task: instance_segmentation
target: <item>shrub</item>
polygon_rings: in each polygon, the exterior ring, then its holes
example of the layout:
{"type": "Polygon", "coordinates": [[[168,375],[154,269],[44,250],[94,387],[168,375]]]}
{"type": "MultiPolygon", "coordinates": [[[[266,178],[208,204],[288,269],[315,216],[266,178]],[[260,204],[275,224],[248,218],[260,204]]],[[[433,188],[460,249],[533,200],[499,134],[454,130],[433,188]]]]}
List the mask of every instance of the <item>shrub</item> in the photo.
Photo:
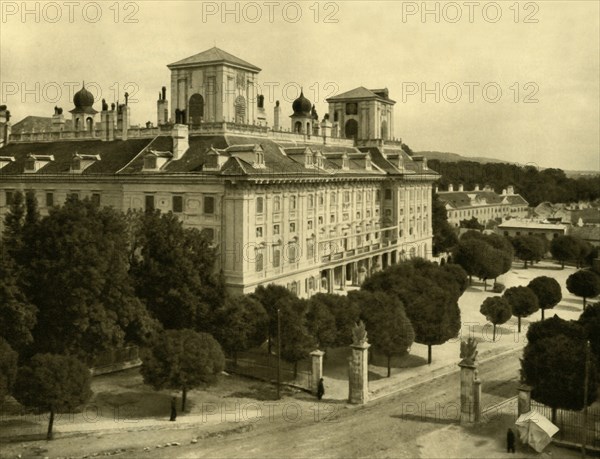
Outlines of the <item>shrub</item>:
{"type": "Polygon", "coordinates": [[[505,285],[501,283],[495,282],[492,289],[492,292],[497,293],[502,293],[505,289],[505,285]]]}

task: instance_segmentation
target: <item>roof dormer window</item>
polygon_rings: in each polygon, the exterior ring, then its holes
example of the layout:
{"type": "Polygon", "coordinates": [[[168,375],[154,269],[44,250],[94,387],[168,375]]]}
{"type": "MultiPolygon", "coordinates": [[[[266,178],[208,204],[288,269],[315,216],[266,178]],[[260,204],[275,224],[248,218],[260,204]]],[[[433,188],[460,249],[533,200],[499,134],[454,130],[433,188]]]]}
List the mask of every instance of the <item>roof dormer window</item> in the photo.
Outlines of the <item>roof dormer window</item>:
{"type": "Polygon", "coordinates": [[[15,162],[15,158],[11,156],[0,156],[0,169],[1,169],[12,162],[15,162]]]}
{"type": "Polygon", "coordinates": [[[95,162],[100,160],[100,155],[91,155],[75,153],[72,158],[71,162],[70,171],[73,173],[81,173],[95,162]]]}
{"type": "Polygon", "coordinates": [[[144,157],[144,162],[143,171],[159,171],[168,161],[172,159],[173,155],[170,151],[158,151],[150,150],[144,157]]]}
{"type": "Polygon", "coordinates": [[[25,162],[25,173],[36,173],[50,162],[55,161],[53,155],[37,155],[29,154],[25,162]]]}
{"type": "Polygon", "coordinates": [[[255,155],[254,164],[253,166],[257,168],[263,168],[265,167],[264,156],[264,151],[260,145],[255,145],[254,150],[255,155]]]}

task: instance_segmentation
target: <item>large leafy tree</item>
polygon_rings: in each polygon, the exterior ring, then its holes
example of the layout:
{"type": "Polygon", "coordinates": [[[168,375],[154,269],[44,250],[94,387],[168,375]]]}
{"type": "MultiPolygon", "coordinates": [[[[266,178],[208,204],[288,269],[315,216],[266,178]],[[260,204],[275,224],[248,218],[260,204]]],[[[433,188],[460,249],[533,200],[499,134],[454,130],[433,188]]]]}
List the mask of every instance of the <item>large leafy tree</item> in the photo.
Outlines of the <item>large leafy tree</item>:
{"type": "Polygon", "coordinates": [[[483,224],[479,223],[478,219],[476,217],[472,217],[472,218],[468,220],[466,219],[460,221],[460,227],[470,229],[482,231],[485,228],[483,224]]]}
{"type": "Polygon", "coordinates": [[[220,345],[210,334],[186,329],[166,330],[161,333],[143,355],[141,373],[145,383],[150,385],[156,390],[169,389],[182,391],[182,401],[181,410],[185,411],[188,390],[212,384],[217,381],[217,375],[223,371],[225,363],[225,358],[220,345]]]}
{"type": "Polygon", "coordinates": [[[448,222],[446,209],[444,203],[440,202],[438,194],[434,192],[432,199],[432,221],[433,243],[433,251],[434,255],[451,250],[458,242],[458,238],[454,229],[448,222]]]}
{"type": "Polygon", "coordinates": [[[296,297],[294,294],[284,287],[273,284],[266,285],[268,286],[259,285],[251,295],[260,302],[267,313],[269,319],[267,324],[268,348],[268,352],[271,353],[274,339],[277,335],[277,304],[279,300],[286,300],[293,301],[296,297]]]}
{"type": "Polygon", "coordinates": [[[596,302],[586,308],[578,319],[578,323],[584,327],[587,339],[590,340],[592,351],[596,358],[599,369],[600,367],[600,302],[596,302]]]}
{"type": "MultiPolygon", "coordinates": [[[[314,331],[314,327],[311,323],[310,310],[311,305],[319,304],[323,306],[318,306],[319,310],[324,307],[330,312],[334,319],[336,335],[333,344],[339,346],[346,346],[351,344],[352,340],[352,329],[359,319],[360,315],[360,310],[359,305],[349,301],[347,296],[342,296],[335,294],[323,293],[319,293],[312,296],[309,301],[309,329],[314,331]]],[[[322,321],[327,327],[322,330],[331,330],[331,325],[325,313],[322,313],[322,321]]],[[[322,343],[321,339],[311,331],[316,338],[322,343]]]]}
{"type": "Polygon", "coordinates": [[[14,396],[22,405],[50,412],[47,439],[52,439],[54,418],[56,413],[71,411],[88,401],[92,394],[90,386],[91,382],[91,376],[88,367],[72,356],[49,354],[35,354],[30,362],[18,370],[17,379],[14,390],[14,396]]]}
{"type": "Polygon", "coordinates": [[[560,284],[553,278],[546,276],[540,276],[531,280],[527,286],[529,288],[533,291],[537,298],[541,310],[542,320],[544,320],[544,311],[555,307],[562,299],[562,294],[560,284]]]}
{"type": "MultiPolygon", "coordinates": [[[[552,421],[556,423],[556,410],[560,408],[572,410],[581,410],[584,406],[585,350],[586,342],[582,337],[574,338],[561,333],[556,335],[529,342],[525,348],[521,362],[522,374],[525,383],[532,386],[532,396],[535,400],[552,408],[552,421]]],[[[596,388],[598,383],[596,362],[592,359],[589,374],[589,388],[596,388]]],[[[597,390],[590,390],[588,396],[588,404],[593,403],[597,397],[597,390]]]]}
{"type": "Polygon", "coordinates": [[[336,318],[329,308],[327,303],[321,300],[322,297],[315,295],[308,300],[307,321],[308,332],[315,338],[318,347],[325,349],[334,346],[337,341],[337,335],[336,318]]]}
{"type": "Polygon", "coordinates": [[[504,292],[503,297],[511,306],[512,314],[518,318],[518,332],[521,333],[521,319],[530,315],[539,309],[539,305],[537,297],[533,291],[527,287],[521,286],[516,287],[511,287],[504,292]]]}
{"type": "Polygon", "coordinates": [[[166,329],[192,328],[209,332],[211,313],[222,304],[224,291],[219,275],[215,271],[216,252],[208,238],[197,230],[185,228],[173,213],[162,214],[157,210],[140,213],[130,214],[130,218],[139,218],[141,223],[131,226],[139,232],[131,236],[132,265],[131,270],[138,297],[145,301],[148,309],[166,329]]]}
{"type": "Polygon", "coordinates": [[[15,352],[7,341],[0,337],[0,405],[5,401],[6,396],[11,394],[12,392],[16,377],[17,371],[18,355],[16,351],[15,352]]]}
{"type": "Polygon", "coordinates": [[[268,316],[262,304],[253,297],[249,295],[242,295],[238,296],[228,296],[223,305],[216,310],[214,316],[213,334],[224,350],[227,354],[233,356],[237,365],[237,353],[245,351],[261,344],[266,338],[268,316]]]}
{"type": "Polygon", "coordinates": [[[4,219],[4,227],[2,237],[2,241],[6,248],[6,253],[16,260],[21,255],[24,244],[23,237],[23,229],[26,213],[24,195],[18,191],[13,194],[8,211],[4,219]]]}
{"type": "Polygon", "coordinates": [[[561,268],[564,268],[565,262],[578,259],[580,247],[580,243],[578,242],[578,238],[568,235],[563,235],[552,240],[550,249],[551,253],[555,260],[559,261],[561,264],[561,268]]]}
{"type": "Polygon", "coordinates": [[[544,255],[544,244],[537,236],[518,236],[512,240],[516,256],[524,262],[524,268],[527,268],[528,262],[533,263],[534,261],[538,261],[542,259],[544,255]]]}
{"type": "Polygon", "coordinates": [[[475,275],[484,280],[484,289],[487,289],[487,280],[496,278],[510,269],[513,255],[512,248],[507,248],[507,241],[498,236],[490,236],[484,235],[477,231],[468,231],[462,236],[460,241],[454,252],[454,261],[465,269],[469,276],[475,275]]]}
{"type": "Polygon", "coordinates": [[[600,276],[591,270],[580,270],[568,276],[566,284],[569,291],[575,295],[583,298],[583,307],[585,310],[586,304],[586,298],[593,298],[600,294],[600,276]]]}
{"type": "Polygon", "coordinates": [[[373,292],[381,291],[389,293],[401,300],[415,332],[415,342],[428,345],[428,362],[431,363],[432,353],[432,346],[442,344],[448,340],[457,336],[461,326],[458,299],[462,293],[459,281],[448,271],[427,261],[419,259],[415,259],[394,265],[368,278],[363,285],[362,289],[373,292]]]}
{"type": "Polygon", "coordinates": [[[486,298],[480,307],[480,311],[493,326],[493,341],[495,341],[496,331],[496,326],[504,323],[508,321],[512,315],[511,306],[504,298],[497,296],[486,298]]]}
{"type": "Polygon", "coordinates": [[[550,338],[561,334],[576,339],[581,339],[584,334],[581,324],[575,321],[570,321],[562,319],[556,314],[554,316],[545,320],[532,323],[528,328],[526,336],[529,343],[538,341],[546,338],[550,338]]]}
{"type": "Polygon", "coordinates": [[[155,323],[150,319],[144,306],[136,296],[128,273],[129,265],[127,257],[128,244],[123,215],[110,208],[100,209],[88,200],[80,201],[70,196],[63,207],[50,209],[50,214],[27,230],[27,246],[34,248],[36,254],[26,272],[26,297],[38,308],[37,323],[33,331],[35,350],[72,354],[88,359],[107,349],[121,346],[126,342],[142,343],[155,331],[155,323]]]}
{"type": "Polygon", "coordinates": [[[310,352],[315,350],[317,344],[315,338],[310,333],[308,329],[307,316],[308,306],[307,301],[293,297],[283,297],[275,304],[276,310],[279,309],[281,328],[281,344],[280,355],[287,361],[294,365],[294,377],[297,377],[298,363],[308,357],[310,352]]]}
{"type": "Polygon", "coordinates": [[[472,282],[472,275],[478,275],[480,271],[481,261],[481,254],[487,250],[487,244],[482,240],[478,238],[461,238],[461,240],[453,253],[453,261],[462,267],[469,276],[469,282],[472,282]]]}
{"type": "Polygon", "coordinates": [[[415,338],[414,330],[410,321],[406,315],[403,304],[398,297],[382,292],[357,291],[349,293],[349,301],[358,304],[361,310],[361,318],[365,324],[368,332],[369,341],[375,348],[387,357],[387,376],[391,377],[391,360],[393,356],[402,356],[408,353],[415,338]]]}
{"type": "Polygon", "coordinates": [[[12,348],[16,350],[22,350],[33,342],[32,330],[36,323],[37,309],[27,299],[18,283],[18,278],[16,272],[16,267],[11,256],[7,253],[6,244],[0,245],[0,336],[8,341],[12,348]]]}

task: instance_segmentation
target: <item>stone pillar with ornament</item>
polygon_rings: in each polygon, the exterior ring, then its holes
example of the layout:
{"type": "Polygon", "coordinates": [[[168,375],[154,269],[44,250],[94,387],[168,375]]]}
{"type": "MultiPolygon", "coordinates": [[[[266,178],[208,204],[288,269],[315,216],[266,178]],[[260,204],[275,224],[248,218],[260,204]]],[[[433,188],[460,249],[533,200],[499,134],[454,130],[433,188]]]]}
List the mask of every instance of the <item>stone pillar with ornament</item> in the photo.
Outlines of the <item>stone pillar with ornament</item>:
{"type": "Polygon", "coordinates": [[[518,388],[518,416],[527,413],[531,410],[531,395],[532,387],[523,383],[521,383],[518,388]]]}
{"type": "Polygon", "coordinates": [[[353,329],[353,342],[351,346],[351,355],[349,358],[349,365],[348,369],[349,377],[349,395],[348,402],[352,404],[364,404],[368,402],[368,350],[370,345],[367,341],[367,334],[364,323],[361,320],[353,329]]]}
{"type": "Polygon", "coordinates": [[[318,349],[310,353],[312,362],[311,383],[311,389],[314,394],[318,393],[317,392],[319,380],[323,377],[323,357],[325,353],[318,349]]]}
{"type": "Polygon", "coordinates": [[[461,347],[460,356],[462,360],[459,364],[460,370],[460,382],[461,386],[460,391],[460,424],[466,424],[475,423],[481,417],[480,392],[480,387],[481,381],[478,379],[476,358],[478,353],[477,348],[477,341],[473,338],[468,338],[468,341],[461,341],[461,347]]]}

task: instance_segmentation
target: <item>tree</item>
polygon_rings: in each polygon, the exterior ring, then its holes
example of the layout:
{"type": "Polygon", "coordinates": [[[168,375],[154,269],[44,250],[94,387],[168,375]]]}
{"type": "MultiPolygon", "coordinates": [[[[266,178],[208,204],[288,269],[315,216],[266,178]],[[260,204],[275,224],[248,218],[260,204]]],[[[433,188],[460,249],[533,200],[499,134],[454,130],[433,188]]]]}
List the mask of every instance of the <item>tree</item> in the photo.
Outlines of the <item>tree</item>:
{"type": "MultiPolygon", "coordinates": [[[[552,408],[552,422],[556,423],[556,410],[560,408],[572,410],[581,410],[584,406],[585,347],[586,343],[584,339],[570,337],[563,334],[559,334],[552,337],[543,338],[526,344],[521,362],[522,374],[523,381],[532,387],[532,398],[552,408]]],[[[593,388],[597,387],[598,382],[596,362],[592,359],[589,374],[589,387],[593,388]]],[[[588,405],[596,400],[597,390],[590,390],[588,397],[588,405]]]]}
{"type": "Polygon", "coordinates": [[[361,318],[365,324],[367,329],[370,343],[387,357],[387,376],[391,377],[391,357],[396,356],[402,356],[408,353],[415,338],[415,334],[412,325],[405,312],[403,304],[397,297],[381,292],[358,291],[349,293],[350,301],[360,304],[361,312],[361,318]]]}
{"type": "Polygon", "coordinates": [[[49,354],[35,354],[30,362],[18,370],[14,392],[14,396],[21,405],[51,412],[50,416],[47,435],[48,441],[53,438],[53,425],[55,413],[68,412],[85,403],[90,399],[92,392],[90,387],[91,377],[88,367],[72,356],[49,354]]]}
{"type": "Polygon", "coordinates": [[[578,257],[580,246],[577,240],[574,236],[567,235],[563,235],[552,240],[550,250],[553,258],[561,263],[561,269],[564,269],[565,262],[576,259],[578,257]]]}
{"type": "Polygon", "coordinates": [[[526,336],[529,343],[535,342],[547,338],[552,338],[561,334],[574,339],[582,339],[585,333],[581,324],[576,321],[569,321],[562,319],[556,314],[552,317],[545,320],[532,323],[528,329],[526,336]]]}
{"type": "Polygon", "coordinates": [[[484,225],[480,224],[477,218],[473,217],[469,220],[465,219],[460,221],[460,227],[470,229],[482,231],[485,227],[484,225]]]}
{"type": "Polygon", "coordinates": [[[508,238],[497,234],[491,234],[487,235],[484,235],[484,241],[499,251],[496,255],[499,255],[502,261],[502,267],[501,274],[508,272],[511,268],[514,255],[514,249],[512,244],[508,238]]]}
{"type": "Polygon", "coordinates": [[[185,411],[188,390],[216,383],[217,375],[223,371],[225,364],[225,358],[220,345],[209,333],[197,332],[190,329],[179,329],[177,330],[166,330],[161,333],[143,356],[142,361],[141,373],[145,383],[150,385],[156,390],[169,389],[182,391],[182,398],[181,411],[185,411]]]}
{"type": "Polygon", "coordinates": [[[137,227],[139,233],[132,236],[136,246],[131,246],[134,253],[131,270],[138,297],[145,301],[148,309],[153,315],[167,329],[193,328],[204,331],[210,331],[210,316],[223,302],[223,290],[215,270],[216,252],[208,238],[196,229],[183,228],[182,222],[172,213],[162,214],[157,210],[135,215],[131,218],[140,218],[142,222],[137,227]]]}
{"type": "Polygon", "coordinates": [[[306,301],[293,297],[283,297],[275,305],[280,312],[281,332],[280,340],[281,344],[280,355],[287,361],[293,364],[294,368],[294,378],[297,376],[298,362],[308,357],[310,352],[316,348],[315,338],[309,333],[307,325],[307,313],[308,305],[306,301]]]}
{"type": "Polygon", "coordinates": [[[469,276],[469,281],[471,284],[473,275],[477,275],[480,269],[481,261],[481,254],[485,252],[488,245],[482,240],[474,238],[468,238],[464,239],[462,238],[453,253],[453,261],[462,267],[469,276]]]}
{"type": "Polygon", "coordinates": [[[542,260],[544,253],[544,245],[537,236],[518,236],[513,239],[513,246],[517,257],[524,261],[524,268],[527,268],[527,263],[530,262],[542,260]]]}
{"type": "Polygon", "coordinates": [[[289,299],[290,301],[296,298],[294,294],[284,287],[273,284],[266,285],[268,286],[259,285],[251,295],[261,303],[267,313],[269,318],[268,325],[268,352],[271,353],[273,340],[277,335],[277,309],[276,304],[281,299],[289,299]]]}
{"type": "Polygon", "coordinates": [[[585,335],[590,342],[593,354],[595,355],[598,367],[600,368],[600,302],[596,302],[595,304],[590,305],[583,311],[578,320],[578,323],[585,329],[585,335]]]}
{"type": "Polygon", "coordinates": [[[432,202],[432,222],[433,244],[433,254],[437,255],[440,253],[449,251],[458,243],[458,239],[455,230],[448,222],[446,209],[444,203],[441,202],[437,193],[433,193],[432,202]]]}
{"type": "Polygon", "coordinates": [[[503,297],[511,306],[512,314],[518,318],[518,332],[521,333],[521,318],[528,316],[539,309],[538,299],[533,291],[527,287],[521,286],[516,287],[511,287],[504,292],[503,297]]]}
{"type": "Polygon", "coordinates": [[[224,305],[219,308],[215,312],[213,331],[214,336],[228,355],[232,355],[237,366],[237,360],[238,352],[242,352],[259,345],[266,339],[266,324],[268,320],[267,314],[261,303],[249,295],[241,295],[239,296],[228,296],[225,301],[224,305]]]}
{"type": "Polygon", "coordinates": [[[432,361],[432,346],[442,344],[448,340],[457,336],[461,326],[458,299],[462,293],[458,282],[455,277],[443,268],[421,259],[414,259],[409,261],[394,265],[369,277],[363,284],[362,289],[373,292],[383,291],[399,298],[404,305],[406,313],[415,331],[415,342],[428,345],[428,364],[432,361]]]}
{"type": "Polygon", "coordinates": [[[17,191],[12,196],[8,211],[4,219],[4,228],[2,236],[2,241],[6,248],[8,254],[14,259],[18,258],[24,245],[23,238],[23,229],[25,214],[24,196],[21,192],[17,191]]]}
{"type": "Polygon", "coordinates": [[[484,280],[484,290],[487,290],[487,279],[495,279],[503,273],[503,266],[502,253],[498,250],[487,244],[486,243],[484,250],[478,254],[478,257],[476,269],[477,275],[484,280]]]}
{"type": "Polygon", "coordinates": [[[464,269],[460,265],[453,263],[448,263],[442,266],[442,270],[448,273],[454,280],[459,289],[460,294],[464,293],[468,287],[469,283],[468,276],[464,269]]]}
{"type": "Polygon", "coordinates": [[[337,335],[336,318],[330,310],[327,303],[321,301],[318,296],[315,300],[314,296],[308,300],[307,323],[308,330],[315,340],[318,347],[325,349],[334,346],[337,340],[337,335]]]}
{"type": "Polygon", "coordinates": [[[7,396],[12,393],[17,373],[18,353],[14,351],[6,340],[0,337],[0,405],[2,404],[7,396]]]}
{"type": "MultiPolygon", "coordinates": [[[[309,302],[309,313],[310,315],[310,306],[318,302],[328,309],[335,321],[336,336],[333,345],[342,346],[350,345],[352,341],[352,328],[358,322],[360,315],[360,310],[358,305],[349,301],[347,296],[341,296],[336,294],[318,293],[310,297],[309,302]]],[[[312,327],[309,315],[309,329],[312,327]]]]}
{"type": "Polygon", "coordinates": [[[2,244],[0,247],[0,324],[1,336],[6,339],[12,348],[16,350],[22,350],[33,341],[32,331],[36,323],[37,309],[28,301],[18,283],[15,264],[10,256],[7,252],[6,245],[2,244]]]}
{"type": "Polygon", "coordinates": [[[485,299],[480,308],[480,313],[484,315],[489,322],[493,324],[493,341],[495,341],[496,331],[496,326],[504,323],[508,321],[512,315],[511,306],[504,298],[497,296],[493,297],[489,297],[485,299]]]}
{"type": "Polygon", "coordinates": [[[600,276],[590,270],[580,270],[568,276],[566,284],[568,291],[583,298],[583,307],[585,310],[586,304],[586,298],[593,298],[600,294],[600,276]]]}
{"type": "Polygon", "coordinates": [[[539,276],[530,281],[527,287],[531,289],[537,297],[540,309],[541,309],[542,320],[544,320],[544,312],[546,309],[550,309],[557,305],[562,300],[562,294],[560,284],[553,278],[545,276],[539,276]]]}
{"type": "Polygon", "coordinates": [[[100,209],[87,199],[80,201],[74,197],[69,197],[63,207],[50,209],[49,215],[28,230],[27,246],[35,248],[36,255],[31,261],[30,268],[26,270],[25,295],[38,309],[36,326],[33,330],[34,346],[36,350],[76,355],[91,362],[94,356],[105,350],[122,346],[125,342],[144,343],[154,332],[156,325],[149,316],[144,306],[136,296],[129,276],[128,243],[123,215],[109,207],[100,209]]]}

